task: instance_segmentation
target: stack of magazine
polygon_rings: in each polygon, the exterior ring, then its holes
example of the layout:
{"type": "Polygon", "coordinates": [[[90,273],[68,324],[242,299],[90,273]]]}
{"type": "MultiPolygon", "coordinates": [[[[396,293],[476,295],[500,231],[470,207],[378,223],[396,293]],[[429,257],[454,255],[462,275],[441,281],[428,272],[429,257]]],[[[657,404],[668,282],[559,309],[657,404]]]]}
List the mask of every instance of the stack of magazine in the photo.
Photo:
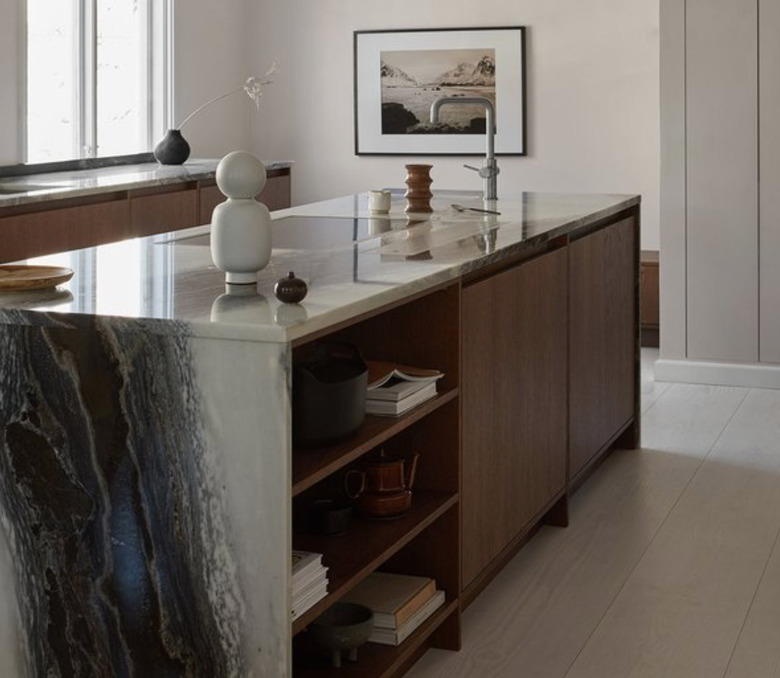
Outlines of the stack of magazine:
{"type": "Polygon", "coordinates": [[[368,371],[368,388],[366,398],[366,413],[384,416],[400,416],[414,407],[434,397],[437,392],[437,382],[444,374],[438,370],[421,368],[387,362],[367,361],[368,371]]]}
{"type": "Polygon", "coordinates": [[[396,574],[383,572],[373,572],[346,595],[342,600],[363,605],[370,608],[374,613],[374,629],[368,641],[388,645],[398,646],[408,637],[445,602],[445,592],[437,589],[435,580],[427,577],[396,574]]]}
{"type": "Polygon", "coordinates": [[[327,595],[328,580],[327,575],[328,568],[322,565],[322,554],[311,552],[292,550],[292,620],[296,619],[327,595]]]}

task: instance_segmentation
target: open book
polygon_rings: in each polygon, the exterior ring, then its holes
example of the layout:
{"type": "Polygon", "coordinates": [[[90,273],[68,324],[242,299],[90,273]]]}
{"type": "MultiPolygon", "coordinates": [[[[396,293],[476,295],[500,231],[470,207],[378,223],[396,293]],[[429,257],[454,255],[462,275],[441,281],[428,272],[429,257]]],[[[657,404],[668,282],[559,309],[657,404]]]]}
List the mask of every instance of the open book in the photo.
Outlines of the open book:
{"type": "Polygon", "coordinates": [[[395,363],[378,361],[366,361],[368,368],[367,400],[376,400],[399,401],[434,383],[443,376],[442,372],[433,369],[419,368],[395,363]]]}

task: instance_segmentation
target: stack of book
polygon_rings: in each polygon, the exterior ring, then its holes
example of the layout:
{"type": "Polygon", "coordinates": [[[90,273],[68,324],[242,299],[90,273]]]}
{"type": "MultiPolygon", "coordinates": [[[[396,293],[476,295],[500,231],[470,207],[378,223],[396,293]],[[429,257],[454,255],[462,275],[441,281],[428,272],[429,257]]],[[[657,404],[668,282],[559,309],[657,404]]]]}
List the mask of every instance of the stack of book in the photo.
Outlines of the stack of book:
{"type": "Polygon", "coordinates": [[[394,574],[383,572],[373,572],[342,599],[347,602],[357,603],[370,608],[374,613],[374,621],[375,627],[368,641],[388,645],[398,646],[408,637],[445,602],[445,592],[437,589],[435,580],[427,577],[394,574]]]}
{"type": "Polygon", "coordinates": [[[327,575],[328,568],[322,565],[322,554],[311,552],[292,550],[292,620],[296,619],[327,595],[328,580],[327,575]]]}
{"type": "Polygon", "coordinates": [[[366,413],[384,416],[399,416],[416,406],[434,397],[437,392],[437,382],[444,374],[436,370],[420,368],[385,362],[367,361],[368,371],[368,384],[366,398],[366,413]]]}

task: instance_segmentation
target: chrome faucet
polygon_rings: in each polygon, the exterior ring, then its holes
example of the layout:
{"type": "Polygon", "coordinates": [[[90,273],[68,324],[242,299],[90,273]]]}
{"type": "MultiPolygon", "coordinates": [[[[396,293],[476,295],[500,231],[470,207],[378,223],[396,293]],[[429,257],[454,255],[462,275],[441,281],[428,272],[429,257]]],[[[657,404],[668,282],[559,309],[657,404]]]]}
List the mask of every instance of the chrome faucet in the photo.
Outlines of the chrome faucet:
{"type": "Polygon", "coordinates": [[[483,106],[486,111],[486,153],[485,164],[481,169],[467,164],[463,166],[477,172],[484,180],[484,200],[497,200],[497,177],[499,170],[495,157],[494,146],[495,124],[495,113],[493,104],[489,99],[482,97],[442,97],[433,102],[430,111],[430,123],[438,123],[439,109],[445,104],[475,104],[483,106]]]}

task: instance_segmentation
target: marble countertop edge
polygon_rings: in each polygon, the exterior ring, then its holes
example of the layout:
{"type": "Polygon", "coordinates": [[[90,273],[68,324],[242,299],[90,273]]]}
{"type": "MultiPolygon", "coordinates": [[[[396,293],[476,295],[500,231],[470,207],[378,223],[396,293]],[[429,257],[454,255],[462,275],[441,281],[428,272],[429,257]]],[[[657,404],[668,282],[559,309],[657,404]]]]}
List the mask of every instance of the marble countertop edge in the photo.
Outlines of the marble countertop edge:
{"type": "MultiPolygon", "coordinates": [[[[0,209],[115,192],[178,184],[215,178],[218,159],[192,159],[181,165],[160,165],[156,163],[147,163],[135,165],[120,165],[102,168],[65,171],[0,178],[0,185],[6,189],[19,185],[20,193],[0,194],[0,209]],[[23,190],[27,186],[35,186],[36,190],[23,190]]],[[[293,167],[293,161],[263,161],[268,171],[293,167]]]]}
{"type": "MultiPolygon", "coordinates": [[[[123,315],[109,306],[104,313],[91,305],[79,306],[79,287],[68,283],[47,293],[6,293],[0,305],[0,324],[52,327],[90,327],[100,322],[149,333],[226,340],[275,343],[294,343],[462,278],[561,236],[565,236],[641,204],[639,195],[544,194],[527,193],[520,199],[504,202],[504,220],[488,227],[447,208],[454,195],[441,192],[428,229],[415,233],[415,228],[387,233],[402,238],[391,240],[391,246],[417,247],[420,240],[428,244],[426,233],[443,237],[428,259],[412,261],[400,248],[385,263],[384,246],[368,250],[369,259],[360,279],[356,279],[345,258],[355,245],[342,246],[341,250],[320,252],[313,250],[276,250],[268,267],[259,273],[257,286],[240,293],[225,285],[223,276],[211,263],[208,242],[202,239],[209,229],[208,225],[129,242],[147,242],[151,252],[162,252],[159,247],[171,247],[184,267],[176,271],[175,312],[168,317],[142,310],[136,315],[123,315]],[[273,282],[293,267],[307,273],[311,292],[300,305],[283,305],[272,296],[273,282]],[[473,238],[494,232],[498,234],[496,249],[479,251],[473,238]]],[[[369,214],[363,209],[367,194],[357,194],[275,213],[274,219],[295,215],[364,219],[369,214]]],[[[392,223],[405,216],[416,221],[420,215],[399,215],[403,202],[400,198],[387,218],[392,223]]]]}

